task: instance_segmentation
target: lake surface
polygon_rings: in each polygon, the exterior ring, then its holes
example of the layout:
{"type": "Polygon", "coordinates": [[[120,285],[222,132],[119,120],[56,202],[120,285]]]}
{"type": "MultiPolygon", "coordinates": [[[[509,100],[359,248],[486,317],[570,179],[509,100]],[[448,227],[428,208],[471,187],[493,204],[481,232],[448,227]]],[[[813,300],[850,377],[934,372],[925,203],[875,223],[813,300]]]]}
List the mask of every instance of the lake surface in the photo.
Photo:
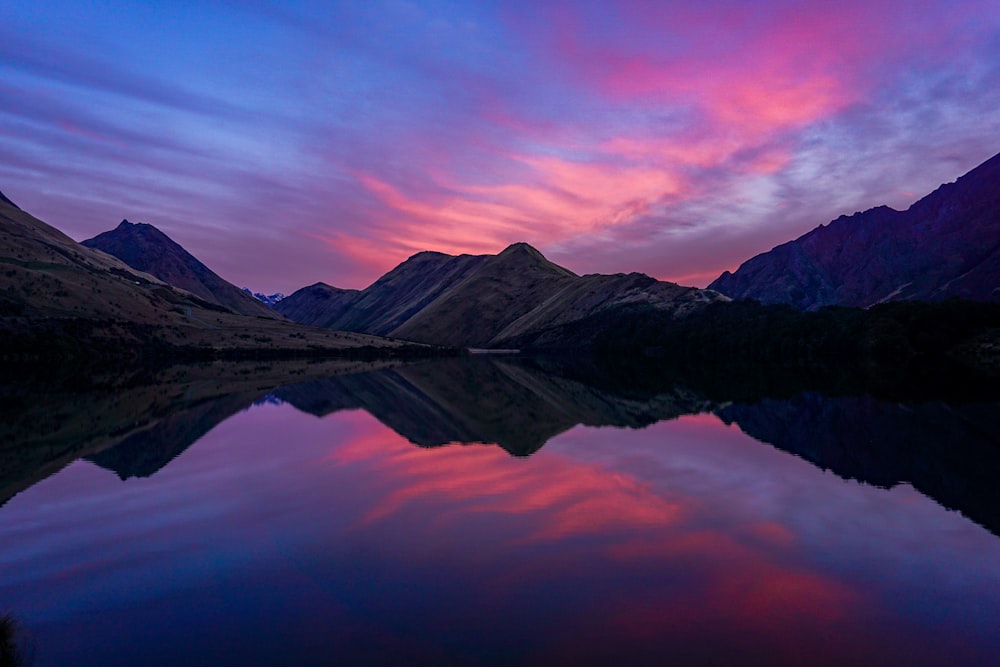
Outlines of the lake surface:
{"type": "Polygon", "coordinates": [[[83,392],[73,387],[38,395],[8,388],[3,456],[5,493],[0,511],[0,609],[15,614],[38,665],[617,664],[1000,665],[1000,492],[996,488],[1000,413],[995,403],[903,402],[805,391],[779,398],[729,401],[678,383],[639,389],[585,372],[558,372],[519,360],[443,360],[277,386],[275,368],[188,377],[159,377],[83,392]]]}

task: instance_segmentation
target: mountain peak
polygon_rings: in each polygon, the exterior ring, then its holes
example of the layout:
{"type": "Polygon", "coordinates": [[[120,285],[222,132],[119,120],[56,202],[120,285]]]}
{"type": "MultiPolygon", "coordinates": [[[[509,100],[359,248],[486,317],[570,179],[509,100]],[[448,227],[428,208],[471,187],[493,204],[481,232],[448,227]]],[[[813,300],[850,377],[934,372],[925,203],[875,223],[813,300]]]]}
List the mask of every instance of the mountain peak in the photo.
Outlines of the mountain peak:
{"type": "Polygon", "coordinates": [[[424,250],[413,254],[407,259],[430,258],[451,258],[452,256],[441,252],[428,250],[424,250]]]}
{"type": "Polygon", "coordinates": [[[153,275],[167,283],[185,290],[204,300],[244,315],[269,317],[273,318],[274,314],[269,307],[221,278],[167,235],[152,225],[144,223],[133,223],[124,218],[115,229],[82,241],[82,245],[100,250],[116,257],[133,268],[153,275]]]}
{"type": "Polygon", "coordinates": [[[492,257],[492,266],[499,270],[518,270],[527,269],[533,271],[540,270],[544,273],[555,274],[572,277],[576,277],[575,273],[550,261],[537,249],[525,242],[519,242],[510,245],[500,253],[492,257]]]}
{"type": "Polygon", "coordinates": [[[518,253],[524,253],[544,259],[544,255],[531,245],[525,242],[517,242],[510,245],[501,252],[498,256],[511,255],[518,253]]]}

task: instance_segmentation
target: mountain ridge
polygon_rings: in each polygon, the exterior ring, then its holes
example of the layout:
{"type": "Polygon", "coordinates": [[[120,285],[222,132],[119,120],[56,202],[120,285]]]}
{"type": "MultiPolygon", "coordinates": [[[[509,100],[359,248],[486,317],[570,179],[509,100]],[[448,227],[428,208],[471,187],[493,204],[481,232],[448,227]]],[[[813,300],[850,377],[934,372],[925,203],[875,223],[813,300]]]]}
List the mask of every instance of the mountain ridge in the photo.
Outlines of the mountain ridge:
{"type": "Polygon", "coordinates": [[[581,276],[548,260],[542,253],[527,243],[513,243],[496,255],[452,255],[431,251],[416,253],[361,291],[343,290],[321,283],[302,288],[274,306],[293,321],[382,335],[436,345],[497,348],[516,340],[522,341],[543,329],[570,324],[596,312],[610,311],[639,303],[682,316],[703,304],[728,298],[714,292],[667,283],[638,273],[581,276]]]}
{"type": "Polygon", "coordinates": [[[766,303],[787,303],[808,311],[828,305],[866,307],[889,300],[940,300],[955,297],[984,301],[1000,301],[1000,153],[950,183],[945,183],[901,212],[884,205],[836,219],[744,262],[734,273],[725,272],[708,286],[733,298],[751,298],[766,303]]]}
{"type": "Polygon", "coordinates": [[[133,267],[109,253],[77,243],[66,234],[7,202],[0,201],[0,342],[4,358],[38,360],[52,363],[71,358],[195,358],[371,354],[377,349],[393,354],[427,354],[431,347],[408,345],[367,334],[338,332],[299,325],[272,314],[264,317],[239,314],[133,267]]]}
{"type": "Polygon", "coordinates": [[[124,218],[117,227],[81,242],[85,247],[100,250],[118,258],[133,268],[153,275],[167,283],[242,315],[279,319],[279,315],[267,306],[219,276],[166,234],[154,226],[146,223],[133,223],[124,218]]]}

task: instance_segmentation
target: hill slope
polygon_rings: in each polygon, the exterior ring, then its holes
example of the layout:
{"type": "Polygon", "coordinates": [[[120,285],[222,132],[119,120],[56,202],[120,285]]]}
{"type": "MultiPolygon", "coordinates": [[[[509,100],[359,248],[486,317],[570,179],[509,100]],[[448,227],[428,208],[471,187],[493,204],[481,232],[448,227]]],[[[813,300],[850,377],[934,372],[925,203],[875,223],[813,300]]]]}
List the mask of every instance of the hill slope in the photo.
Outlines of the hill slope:
{"type": "Polygon", "coordinates": [[[100,250],[116,257],[135,269],[148,273],[171,285],[186,290],[209,302],[222,306],[239,314],[279,319],[278,315],[269,307],[220,277],[169,237],[154,226],[142,223],[136,224],[123,220],[117,228],[83,241],[82,245],[100,250]]]}
{"type": "Polygon", "coordinates": [[[884,206],[840,218],[745,262],[735,273],[725,272],[708,287],[734,298],[753,298],[765,303],[787,303],[803,309],[815,309],[828,305],[867,306],[887,300],[940,300],[955,296],[975,300],[1000,301],[1000,154],[951,183],[943,185],[902,212],[884,206]]]}

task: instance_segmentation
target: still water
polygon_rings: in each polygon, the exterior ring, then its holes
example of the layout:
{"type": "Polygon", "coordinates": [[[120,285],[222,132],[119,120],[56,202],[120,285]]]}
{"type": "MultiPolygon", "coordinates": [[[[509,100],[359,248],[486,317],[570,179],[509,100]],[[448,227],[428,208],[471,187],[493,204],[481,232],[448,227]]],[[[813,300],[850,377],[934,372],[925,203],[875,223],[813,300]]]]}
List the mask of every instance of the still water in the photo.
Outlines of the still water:
{"type": "Polygon", "coordinates": [[[146,402],[136,384],[45,408],[66,416],[24,455],[9,435],[4,464],[24,479],[8,479],[0,516],[0,609],[15,614],[38,665],[617,664],[815,664],[1000,665],[1000,538],[996,536],[996,405],[907,404],[813,393],[743,402],[719,401],[684,386],[631,390],[557,376],[514,361],[452,360],[275,386],[268,381],[235,383],[181,382],[146,402]],[[66,425],[81,408],[90,412],[81,426],[66,425]]]}

